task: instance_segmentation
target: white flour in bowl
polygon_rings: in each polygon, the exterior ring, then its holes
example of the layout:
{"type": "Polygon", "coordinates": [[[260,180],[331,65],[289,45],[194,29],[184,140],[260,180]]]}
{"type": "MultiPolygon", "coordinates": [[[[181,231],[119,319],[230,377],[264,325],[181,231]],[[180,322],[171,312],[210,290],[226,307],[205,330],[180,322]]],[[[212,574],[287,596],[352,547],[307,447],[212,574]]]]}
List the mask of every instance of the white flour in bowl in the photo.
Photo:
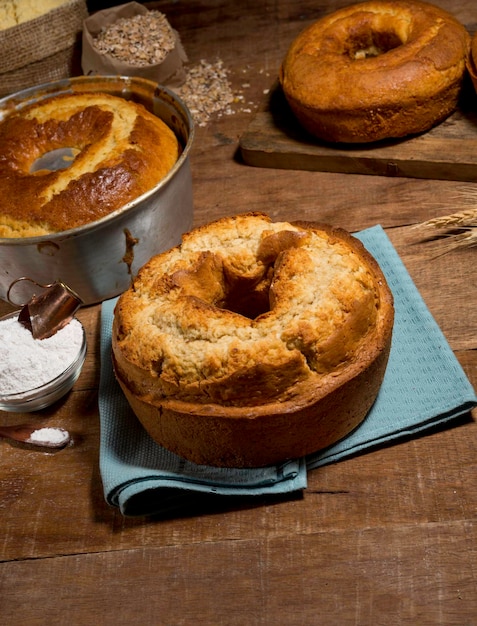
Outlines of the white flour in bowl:
{"type": "Polygon", "coordinates": [[[83,328],[79,321],[74,319],[63,328],[53,335],[45,339],[34,339],[30,331],[21,324],[16,317],[0,320],[0,396],[28,391],[49,382],[61,374],[67,367],[71,365],[79,353],[83,340],[83,328]]]}

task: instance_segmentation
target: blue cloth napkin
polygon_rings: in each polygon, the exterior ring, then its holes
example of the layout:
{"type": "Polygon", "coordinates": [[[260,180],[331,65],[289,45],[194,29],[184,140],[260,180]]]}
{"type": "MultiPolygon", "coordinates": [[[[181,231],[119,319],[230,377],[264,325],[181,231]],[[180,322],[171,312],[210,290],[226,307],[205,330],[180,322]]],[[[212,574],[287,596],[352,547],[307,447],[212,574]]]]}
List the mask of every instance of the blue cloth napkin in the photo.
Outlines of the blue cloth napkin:
{"type": "Polygon", "coordinates": [[[113,374],[111,359],[111,330],[116,299],[103,302],[101,316],[101,372],[99,394],[99,406],[101,427],[100,450],[100,468],[105,496],[108,503],[118,506],[124,515],[130,516],[160,513],[183,507],[192,496],[197,493],[227,496],[274,496],[303,490],[307,486],[306,459],[291,460],[274,466],[254,469],[216,468],[194,464],[164,449],[152,440],[131,410],[113,374]]]}
{"type": "Polygon", "coordinates": [[[308,469],[313,469],[358,453],[370,448],[417,434],[444,424],[469,412],[477,403],[476,394],[438,325],[432,316],[396,251],[381,227],[377,226],[355,234],[376,259],[386,277],[395,299],[395,319],[390,357],[382,386],[375,402],[365,420],[355,431],[339,442],[325,450],[310,456],[307,460],[308,469]]]}
{"type": "Polygon", "coordinates": [[[450,421],[470,411],[477,403],[477,397],[442,333],[427,308],[398,255],[381,227],[375,226],[356,235],[376,258],[386,276],[395,297],[396,317],[390,358],[384,381],[376,402],[363,423],[350,435],[325,451],[275,466],[257,469],[224,469],[195,465],[165,450],[153,441],[133,414],[114,377],[111,364],[111,330],[115,300],[105,301],[102,306],[101,325],[101,372],[99,404],[101,426],[100,467],[105,497],[108,503],[117,506],[124,515],[146,515],[166,512],[182,506],[192,499],[212,494],[226,496],[270,496],[295,493],[307,487],[307,470],[342,459],[375,446],[409,436],[450,421]]]}

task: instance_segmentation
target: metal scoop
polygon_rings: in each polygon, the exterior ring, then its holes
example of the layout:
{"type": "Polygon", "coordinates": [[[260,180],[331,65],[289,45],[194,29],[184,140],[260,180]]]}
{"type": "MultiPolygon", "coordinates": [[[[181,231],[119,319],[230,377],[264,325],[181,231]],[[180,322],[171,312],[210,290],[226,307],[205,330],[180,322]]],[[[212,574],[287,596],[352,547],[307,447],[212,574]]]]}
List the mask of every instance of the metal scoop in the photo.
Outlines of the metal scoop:
{"type": "Polygon", "coordinates": [[[44,339],[50,337],[70,322],[76,312],[83,303],[82,299],[70,288],[60,281],[47,285],[40,285],[25,276],[13,282],[10,286],[7,296],[10,302],[14,304],[10,298],[10,292],[13,286],[20,281],[27,280],[45,290],[40,296],[33,295],[28,303],[23,305],[17,320],[30,331],[35,339],[44,339]]]}

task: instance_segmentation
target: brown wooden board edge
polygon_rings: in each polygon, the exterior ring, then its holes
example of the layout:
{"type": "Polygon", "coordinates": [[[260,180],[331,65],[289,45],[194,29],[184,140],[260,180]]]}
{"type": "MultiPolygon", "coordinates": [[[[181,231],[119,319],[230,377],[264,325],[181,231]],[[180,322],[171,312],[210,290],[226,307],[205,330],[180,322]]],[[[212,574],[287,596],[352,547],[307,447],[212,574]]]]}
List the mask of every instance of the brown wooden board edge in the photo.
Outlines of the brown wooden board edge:
{"type": "Polygon", "coordinates": [[[464,87],[460,104],[456,112],[437,126],[423,134],[399,140],[385,141],[373,144],[345,145],[334,145],[321,143],[301,128],[291,112],[278,82],[273,85],[246,130],[239,139],[239,149],[245,164],[256,167],[402,177],[470,182],[477,180],[477,96],[469,80],[464,87]]]}

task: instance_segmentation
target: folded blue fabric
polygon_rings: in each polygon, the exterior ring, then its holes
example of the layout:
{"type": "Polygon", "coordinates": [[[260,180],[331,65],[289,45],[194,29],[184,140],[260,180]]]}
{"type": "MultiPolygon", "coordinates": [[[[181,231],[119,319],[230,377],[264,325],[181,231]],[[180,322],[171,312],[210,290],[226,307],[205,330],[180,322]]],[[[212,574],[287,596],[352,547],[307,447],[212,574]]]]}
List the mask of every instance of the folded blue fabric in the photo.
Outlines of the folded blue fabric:
{"type": "Polygon", "coordinates": [[[333,446],[307,458],[308,470],[328,463],[335,462],[367,449],[420,433],[455,419],[470,411],[477,403],[476,394],[442,332],[428,309],[399,256],[381,227],[377,226],[355,234],[376,259],[386,277],[395,299],[395,319],[390,357],[382,386],[375,403],[364,421],[355,431],[333,446]]]}
{"type": "Polygon", "coordinates": [[[114,377],[111,364],[111,331],[115,299],[102,304],[101,329],[101,377],[99,395],[99,405],[101,425],[100,467],[105,497],[110,504],[118,506],[124,515],[146,515],[170,511],[200,495],[212,494],[226,496],[270,496],[299,492],[307,487],[307,470],[340,460],[369,448],[417,433],[455,419],[477,405],[477,397],[442,333],[428,310],[398,255],[381,227],[377,226],[357,234],[382,267],[395,297],[396,317],[390,358],[384,381],[376,402],[363,423],[350,435],[335,445],[306,459],[300,459],[265,468],[253,469],[224,469],[195,465],[167,451],[153,441],[133,414],[114,377]]]}
{"type": "Polygon", "coordinates": [[[306,459],[291,460],[274,466],[254,469],[216,468],[193,464],[159,446],[149,436],[131,410],[114,376],[111,361],[111,332],[115,300],[103,302],[101,316],[101,373],[99,393],[99,406],[101,426],[100,457],[100,468],[106,500],[111,504],[118,506],[124,515],[131,516],[163,513],[183,506],[194,493],[211,494],[226,496],[271,496],[299,491],[307,486],[306,459]]]}

